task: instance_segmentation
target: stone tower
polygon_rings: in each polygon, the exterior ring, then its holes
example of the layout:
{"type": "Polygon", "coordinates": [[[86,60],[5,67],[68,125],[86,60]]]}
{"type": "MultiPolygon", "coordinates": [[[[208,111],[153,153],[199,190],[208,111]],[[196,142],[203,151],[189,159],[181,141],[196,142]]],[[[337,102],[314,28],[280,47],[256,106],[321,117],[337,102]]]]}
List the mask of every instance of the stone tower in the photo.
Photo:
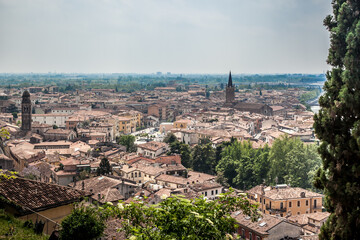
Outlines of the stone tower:
{"type": "Polygon", "coordinates": [[[31,104],[30,93],[26,90],[25,90],[22,96],[22,102],[21,106],[22,110],[22,123],[21,130],[26,131],[31,131],[31,123],[32,119],[31,115],[32,113],[31,104]]]}
{"type": "Polygon", "coordinates": [[[227,105],[229,103],[233,103],[235,98],[235,92],[234,94],[235,89],[232,83],[232,79],[231,72],[230,70],[229,76],[228,83],[226,87],[226,101],[227,105]]]}

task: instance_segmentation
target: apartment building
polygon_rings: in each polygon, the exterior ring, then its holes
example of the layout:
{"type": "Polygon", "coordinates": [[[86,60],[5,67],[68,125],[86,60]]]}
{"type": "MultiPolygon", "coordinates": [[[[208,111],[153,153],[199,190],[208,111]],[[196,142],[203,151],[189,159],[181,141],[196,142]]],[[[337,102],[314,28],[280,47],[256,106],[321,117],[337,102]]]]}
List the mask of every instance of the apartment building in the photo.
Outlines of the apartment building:
{"type": "Polygon", "coordinates": [[[272,186],[265,187],[264,185],[259,185],[247,191],[250,199],[255,202],[259,202],[259,208],[263,213],[272,215],[287,216],[304,214],[311,213],[322,212],[322,201],[323,195],[300,188],[296,187],[291,187],[285,184],[280,185],[272,186]]]}

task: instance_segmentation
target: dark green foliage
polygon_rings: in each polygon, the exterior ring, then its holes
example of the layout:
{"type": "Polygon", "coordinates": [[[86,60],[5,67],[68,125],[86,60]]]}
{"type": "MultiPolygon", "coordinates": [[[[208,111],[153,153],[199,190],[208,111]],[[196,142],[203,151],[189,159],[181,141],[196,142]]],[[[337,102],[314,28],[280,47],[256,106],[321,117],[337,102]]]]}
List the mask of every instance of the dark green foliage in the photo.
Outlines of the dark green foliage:
{"type": "Polygon", "coordinates": [[[211,174],[215,174],[215,170],[216,164],[215,151],[210,142],[206,144],[196,145],[193,149],[192,153],[192,157],[193,169],[200,172],[211,174]]]}
{"type": "Polygon", "coordinates": [[[203,138],[200,138],[199,141],[200,146],[201,145],[205,145],[211,143],[211,140],[207,137],[203,138]]]}
{"type": "Polygon", "coordinates": [[[177,141],[177,139],[175,135],[173,133],[169,132],[165,137],[163,141],[166,143],[170,144],[176,141],[177,141]]]}
{"type": "Polygon", "coordinates": [[[325,93],[319,100],[321,108],[319,112],[314,118],[315,122],[314,126],[317,137],[322,141],[319,151],[323,160],[323,167],[316,173],[315,186],[324,190],[325,196],[325,206],[331,215],[321,230],[320,239],[358,239],[360,235],[360,70],[360,4],[358,0],[334,0],[332,4],[333,8],[333,15],[326,16],[324,23],[330,33],[330,47],[327,62],[332,66],[332,70],[327,73],[327,80],[324,86],[325,93]]]}
{"type": "Polygon", "coordinates": [[[122,145],[126,147],[126,151],[129,152],[134,152],[136,151],[136,147],[134,143],[135,141],[135,136],[131,135],[121,135],[119,139],[118,140],[118,144],[122,145]]]}
{"type": "Polygon", "coordinates": [[[182,143],[176,140],[170,144],[170,150],[169,154],[180,154],[181,158],[181,162],[184,167],[188,168],[192,168],[192,161],[191,154],[191,150],[188,144],[182,143]]]}
{"type": "Polygon", "coordinates": [[[230,145],[226,147],[221,155],[222,157],[216,168],[216,171],[222,173],[223,177],[227,179],[228,184],[237,188],[244,189],[248,189],[259,184],[263,183],[263,179],[267,178],[267,170],[269,166],[267,157],[269,150],[268,146],[262,149],[256,149],[252,148],[250,142],[241,142],[235,141],[230,145]]]}
{"type": "Polygon", "coordinates": [[[111,166],[110,165],[109,160],[107,158],[103,158],[100,163],[99,167],[97,169],[97,174],[99,175],[103,175],[110,174],[112,170],[111,166]]]}
{"type": "Polygon", "coordinates": [[[45,224],[46,223],[41,220],[37,221],[36,221],[34,225],[34,232],[37,234],[42,234],[45,224]]]}
{"type": "Polygon", "coordinates": [[[105,229],[105,221],[98,212],[97,208],[93,207],[78,206],[73,210],[71,214],[64,219],[61,223],[60,238],[62,240],[90,240],[99,238],[103,233],[105,229]]]}

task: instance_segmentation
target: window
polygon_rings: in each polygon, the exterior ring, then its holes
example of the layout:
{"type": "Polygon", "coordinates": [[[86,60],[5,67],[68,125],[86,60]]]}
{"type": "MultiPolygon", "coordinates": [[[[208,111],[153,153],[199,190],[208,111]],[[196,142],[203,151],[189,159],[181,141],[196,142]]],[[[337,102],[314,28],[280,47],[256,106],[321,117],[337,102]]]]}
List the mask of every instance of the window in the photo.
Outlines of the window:
{"type": "Polygon", "coordinates": [[[266,201],[265,200],[264,198],[264,205],[266,201]]]}
{"type": "Polygon", "coordinates": [[[218,194],[218,190],[216,190],[215,193],[218,194]]]}
{"type": "Polygon", "coordinates": [[[280,209],[283,209],[283,203],[281,201],[280,205],[280,209]]]}
{"type": "Polygon", "coordinates": [[[139,177],[141,177],[141,172],[139,172],[139,177]]]}
{"type": "Polygon", "coordinates": [[[242,227],[242,237],[245,238],[245,231],[242,227]]]}
{"type": "Polygon", "coordinates": [[[292,207],[292,202],[289,202],[289,207],[292,207]]]}
{"type": "Polygon", "coordinates": [[[137,173],[135,171],[135,179],[137,177],[137,173]]]}
{"type": "Polygon", "coordinates": [[[134,177],[132,172],[131,175],[132,179],[134,177]]]}
{"type": "Polygon", "coordinates": [[[212,189],[211,191],[211,195],[214,195],[214,191],[212,189]]]}
{"type": "Polygon", "coordinates": [[[314,200],[314,208],[318,207],[317,206],[317,200],[314,200]]]}
{"type": "Polygon", "coordinates": [[[252,234],[253,233],[249,232],[249,239],[252,240],[253,238],[252,239],[252,234]]]}
{"type": "Polygon", "coordinates": [[[258,236],[257,235],[256,240],[260,240],[260,237],[258,236]]]}
{"type": "Polygon", "coordinates": [[[308,206],[308,200],[306,200],[306,206],[308,206]]]}
{"type": "Polygon", "coordinates": [[[205,193],[205,196],[207,196],[207,190],[205,193]]]}
{"type": "Polygon", "coordinates": [[[300,215],[300,212],[297,212],[298,215],[300,215]]]}
{"type": "Polygon", "coordinates": [[[300,207],[300,201],[298,201],[297,204],[298,207],[300,207]]]}
{"type": "Polygon", "coordinates": [[[271,204],[272,202],[270,200],[270,204],[269,208],[271,209],[271,204]]]}

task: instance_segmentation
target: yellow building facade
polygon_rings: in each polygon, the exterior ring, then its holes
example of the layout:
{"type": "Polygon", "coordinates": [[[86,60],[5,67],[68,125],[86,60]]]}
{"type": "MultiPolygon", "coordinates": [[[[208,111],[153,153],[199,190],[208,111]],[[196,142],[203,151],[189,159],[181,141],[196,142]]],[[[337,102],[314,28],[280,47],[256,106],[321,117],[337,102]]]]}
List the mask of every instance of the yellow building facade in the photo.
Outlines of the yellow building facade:
{"type": "Polygon", "coordinates": [[[322,212],[322,201],[323,195],[309,191],[305,189],[299,188],[293,188],[286,185],[279,185],[275,187],[267,187],[265,188],[260,185],[249,190],[247,193],[252,202],[257,202],[262,213],[273,215],[278,215],[284,217],[287,215],[297,215],[311,213],[322,212]]]}

